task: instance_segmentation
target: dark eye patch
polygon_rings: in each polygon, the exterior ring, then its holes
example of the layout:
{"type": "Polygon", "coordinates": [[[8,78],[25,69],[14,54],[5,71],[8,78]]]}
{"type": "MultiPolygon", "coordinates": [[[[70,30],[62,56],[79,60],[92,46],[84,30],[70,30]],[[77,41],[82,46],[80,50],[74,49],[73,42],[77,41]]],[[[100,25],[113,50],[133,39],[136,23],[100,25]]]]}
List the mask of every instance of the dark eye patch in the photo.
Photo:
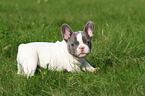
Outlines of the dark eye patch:
{"type": "Polygon", "coordinates": [[[90,41],[86,41],[86,44],[89,45],[90,45],[91,42],[90,41]]]}
{"type": "Polygon", "coordinates": [[[83,43],[89,46],[90,50],[91,48],[91,39],[87,34],[83,32],[82,35],[83,43]]]}
{"type": "Polygon", "coordinates": [[[76,45],[75,46],[79,45],[79,42],[78,42],[76,37],[75,37],[72,43],[76,45]]]}
{"type": "Polygon", "coordinates": [[[86,44],[90,44],[91,42],[91,38],[87,37],[89,36],[84,36],[83,34],[83,38],[82,38],[84,43],[86,44]]]}
{"type": "Polygon", "coordinates": [[[72,47],[75,47],[79,45],[79,42],[75,40],[76,41],[72,41],[71,44],[72,47]]]}
{"type": "Polygon", "coordinates": [[[68,49],[69,53],[75,56],[77,56],[76,50],[79,44],[79,42],[77,40],[76,35],[78,34],[74,33],[73,34],[67,42],[68,49]]]}

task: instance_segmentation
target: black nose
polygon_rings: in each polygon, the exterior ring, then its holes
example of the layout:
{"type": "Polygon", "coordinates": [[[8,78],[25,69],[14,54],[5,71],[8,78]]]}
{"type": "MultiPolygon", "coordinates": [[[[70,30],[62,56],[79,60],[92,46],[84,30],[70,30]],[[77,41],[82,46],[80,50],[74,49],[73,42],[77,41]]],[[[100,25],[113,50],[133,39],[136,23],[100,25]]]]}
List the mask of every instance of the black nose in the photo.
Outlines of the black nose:
{"type": "Polygon", "coordinates": [[[80,46],[82,47],[80,47],[78,48],[82,50],[86,48],[84,46],[80,46]]]}

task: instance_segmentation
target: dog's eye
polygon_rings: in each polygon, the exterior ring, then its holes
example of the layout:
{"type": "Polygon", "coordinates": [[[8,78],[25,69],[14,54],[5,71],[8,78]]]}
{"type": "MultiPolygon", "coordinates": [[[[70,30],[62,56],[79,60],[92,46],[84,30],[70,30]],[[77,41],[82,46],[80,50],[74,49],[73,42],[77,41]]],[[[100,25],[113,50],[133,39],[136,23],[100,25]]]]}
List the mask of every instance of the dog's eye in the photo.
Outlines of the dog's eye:
{"type": "Polygon", "coordinates": [[[88,41],[85,43],[89,45],[89,44],[92,42],[88,41]]]}
{"type": "Polygon", "coordinates": [[[76,44],[72,44],[70,45],[74,47],[75,45],[76,44]]]}

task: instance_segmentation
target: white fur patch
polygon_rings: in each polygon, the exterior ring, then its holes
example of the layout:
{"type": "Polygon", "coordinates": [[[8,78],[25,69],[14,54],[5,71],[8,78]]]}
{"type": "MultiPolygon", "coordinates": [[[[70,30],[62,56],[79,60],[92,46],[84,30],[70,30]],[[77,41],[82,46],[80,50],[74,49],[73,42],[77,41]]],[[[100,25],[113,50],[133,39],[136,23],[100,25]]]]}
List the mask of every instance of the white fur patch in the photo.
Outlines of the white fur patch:
{"type": "Polygon", "coordinates": [[[61,42],[57,41],[56,43],[52,43],[38,42],[25,44],[21,44],[18,49],[17,61],[18,63],[18,74],[26,75],[27,77],[32,76],[34,75],[37,65],[39,65],[41,67],[46,69],[48,64],[48,69],[51,70],[55,70],[60,71],[66,69],[68,71],[72,71],[79,70],[79,66],[75,65],[75,63],[80,64],[78,61],[73,58],[73,56],[68,53],[67,48],[66,42],[64,40],[61,42]]]}
{"type": "Polygon", "coordinates": [[[83,44],[82,36],[81,31],[77,36],[77,41],[80,43],[78,44],[83,44]]]}

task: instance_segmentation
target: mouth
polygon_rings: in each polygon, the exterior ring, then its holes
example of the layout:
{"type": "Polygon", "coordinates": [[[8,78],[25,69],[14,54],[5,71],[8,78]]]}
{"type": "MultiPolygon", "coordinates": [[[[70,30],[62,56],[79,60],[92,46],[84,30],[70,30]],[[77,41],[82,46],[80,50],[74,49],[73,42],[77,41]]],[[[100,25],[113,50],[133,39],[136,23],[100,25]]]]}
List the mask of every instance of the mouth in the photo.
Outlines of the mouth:
{"type": "Polygon", "coordinates": [[[88,54],[84,53],[81,53],[80,52],[79,57],[84,57],[88,54]]]}

